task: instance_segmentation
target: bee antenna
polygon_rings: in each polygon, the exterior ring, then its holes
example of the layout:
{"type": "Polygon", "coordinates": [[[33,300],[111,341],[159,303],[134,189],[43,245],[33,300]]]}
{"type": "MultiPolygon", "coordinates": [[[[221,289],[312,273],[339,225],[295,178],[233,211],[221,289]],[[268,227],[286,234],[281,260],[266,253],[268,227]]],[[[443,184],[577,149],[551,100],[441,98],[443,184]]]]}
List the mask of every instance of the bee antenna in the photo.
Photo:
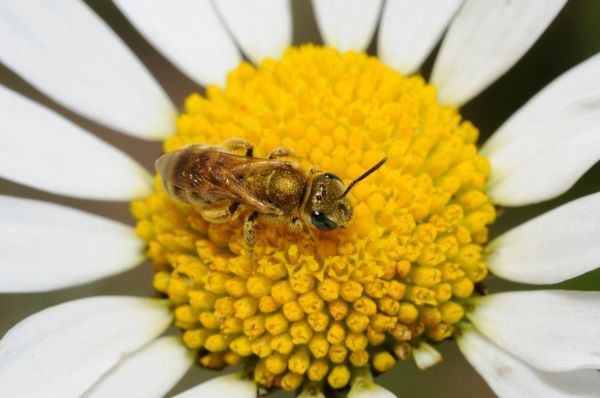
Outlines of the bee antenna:
{"type": "Polygon", "coordinates": [[[387,157],[384,157],[384,158],[360,176],[351,182],[344,192],[341,196],[340,199],[346,196],[350,191],[356,184],[364,179],[374,172],[379,168],[387,161],[387,157]]]}

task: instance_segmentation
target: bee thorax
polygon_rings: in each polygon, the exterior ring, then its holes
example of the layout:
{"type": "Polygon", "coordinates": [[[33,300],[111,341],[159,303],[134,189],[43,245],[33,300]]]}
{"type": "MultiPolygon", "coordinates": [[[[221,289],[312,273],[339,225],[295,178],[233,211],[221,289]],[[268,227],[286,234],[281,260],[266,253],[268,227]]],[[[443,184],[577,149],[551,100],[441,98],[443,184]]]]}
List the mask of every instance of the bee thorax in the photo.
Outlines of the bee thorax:
{"type": "Polygon", "coordinates": [[[306,183],[306,178],[302,172],[297,169],[292,168],[284,170],[274,170],[269,174],[266,186],[266,193],[269,201],[279,208],[285,213],[290,213],[296,210],[300,207],[304,194],[306,183]]]}

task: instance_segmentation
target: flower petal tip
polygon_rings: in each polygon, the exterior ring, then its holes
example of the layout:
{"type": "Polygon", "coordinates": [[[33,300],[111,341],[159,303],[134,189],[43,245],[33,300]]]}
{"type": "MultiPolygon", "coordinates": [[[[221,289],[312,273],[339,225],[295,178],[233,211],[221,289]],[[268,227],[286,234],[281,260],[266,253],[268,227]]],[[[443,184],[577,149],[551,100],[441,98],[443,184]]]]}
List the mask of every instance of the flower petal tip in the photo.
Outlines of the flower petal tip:
{"type": "Polygon", "coordinates": [[[222,396],[227,396],[239,398],[253,398],[257,397],[257,386],[255,382],[249,379],[242,373],[234,373],[213,378],[181,393],[173,398],[217,397],[222,396]]]}
{"type": "Polygon", "coordinates": [[[421,343],[413,349],[413,354],[416,364],[421,370],[425,370],[443,361],[443,357],[435,348],[430,345],[426,343],[421,343]]]}

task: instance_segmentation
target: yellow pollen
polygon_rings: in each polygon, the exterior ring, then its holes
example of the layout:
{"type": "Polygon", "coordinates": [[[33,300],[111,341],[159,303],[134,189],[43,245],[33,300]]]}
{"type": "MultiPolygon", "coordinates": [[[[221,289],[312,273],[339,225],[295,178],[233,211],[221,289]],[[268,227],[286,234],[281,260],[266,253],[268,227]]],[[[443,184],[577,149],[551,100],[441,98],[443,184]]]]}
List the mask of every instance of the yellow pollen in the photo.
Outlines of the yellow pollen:
{"type": "Polygon", "coordinates": [[[244,62],[229,74],[225,88],[209,86],[204,97],[195,93],[187,98],[184,112],[177,118],[177,132],[163,143],[167,153],[191,144],[219,145],[234,136],[254,144],[254,156],[265,158],[272,150],[283,146],[293,148],[304,171],[314,167],[337,175],[346,185],[385,156],[387,163],[348,193],[354,209],[352,219],[346,228],[325,232],[314,229],[312,241],[284,226],[268,225],[258,217],[251,263],[240,216],[219,224],[207,222],[194,207],[169,198],[157,176],[154,193],[131,204],[138,236],[148,243],[146,255],[154,264],[153,288],[172,302],[175,326],[182,330],[184,344],[197,351],[200,365],[217,370],[229,365],[246,364],[261,387],[294,390],[313,382],[327,383],[333,389],[345,388],[356,369],[370,366],[373,371],[384,372],[411,356],[412,347],[422,341],[438,342],[453,336],[465,313],[465,303],[488,274],[481,248],[497,215],[484,190],[490,166],[487,160],[476,153],[477,128],[462,119],[456,108],[438,104],[435,89],[419,76],[405,77],[363,53],[342,53],[330,48],[307,46],[288,49],[280,61],[266,59],[258,68],[244,62]]]}

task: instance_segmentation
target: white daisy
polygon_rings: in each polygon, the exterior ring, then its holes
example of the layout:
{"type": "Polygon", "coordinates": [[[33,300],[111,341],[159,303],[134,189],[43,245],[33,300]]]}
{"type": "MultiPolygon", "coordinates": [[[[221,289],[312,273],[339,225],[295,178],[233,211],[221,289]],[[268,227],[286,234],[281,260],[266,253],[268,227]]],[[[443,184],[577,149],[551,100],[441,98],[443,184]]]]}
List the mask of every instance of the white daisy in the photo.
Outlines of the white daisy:
{"type": "Polygon", "coordinates": [[[316,397],[335,389],[349,389],[349,397],[394,395],[373,382],[373,373],[388,371],[397,360],[412,357],[422,370],[442,361],[434,345],[454,336],[463,354],[499,396],[596,396],[599,389],[600,293],[552,290],[479,294],[473,290],[490,272],[505,279],[530,284],[555,284],[585,273],[600,265],[600,192],[561,206],[501,235],[487,244],[487,226],[496,219],[494,205],[521,206],[553,198],[567,191],[600,157],[600,56],[594,56],[556,79],[513,115],[477,153],[477,129],[460,118],[457,109],[486,88],[520,59],[560,11],[566,0],[501,1],[327,0],[312,1],[326,47],[290,48],[292,29],[290,1],[115,0],[116,5],[145,38],[188,76],[207,88],[206,98],[191,94],[181,115],[149,73],[104,22],[79,0],[52,2],[25,0],[0,3],[0,61],[51,99],[86,118],[140,139],[163,139],[166,152],[193,142],[217,143],[234,136],[251,140],[262,157],[280,144],[296,148],[304,165],[317,164],[348,181],[385,154],[388,164],[352,192],[354,219],[346,230],[320,234],[313,246],[275,226],[259,231],[255,253],[260,268],[250,273],[238,224],[208,224],[191,207],[170,200],[148,172],[123,153],[50,110],[0,85],[0,176],[54,194],[86,199],[132,202],[132,212],[138,222],[136,229],[92,214],[40,201],[0,195],[0,292],[40,292],[82,284],[122,272],[150,257],[155,267],[154,288],[165,298],[91,297],[60,304],[33,315],[14,326],[0,341],[0,396],[165,396],[196,360],[209,369],[244,363],[242,372],[217,377],[179,395],[185,397],[224,395],[254,397],[260,389],[281,388],[316,397]],[[428,85],[415,72],[447,29],[428,85]],[[378,58],[363,54],[379,24],[378,58]],[[161,336],[171,324],[183,330],[183,337],[161,336]],[[242,62],[241,50],[257,67],[242,62]]]}

